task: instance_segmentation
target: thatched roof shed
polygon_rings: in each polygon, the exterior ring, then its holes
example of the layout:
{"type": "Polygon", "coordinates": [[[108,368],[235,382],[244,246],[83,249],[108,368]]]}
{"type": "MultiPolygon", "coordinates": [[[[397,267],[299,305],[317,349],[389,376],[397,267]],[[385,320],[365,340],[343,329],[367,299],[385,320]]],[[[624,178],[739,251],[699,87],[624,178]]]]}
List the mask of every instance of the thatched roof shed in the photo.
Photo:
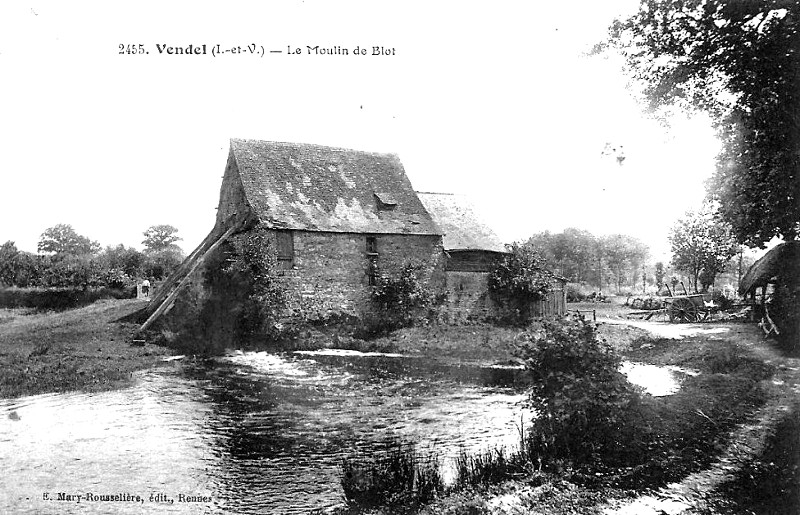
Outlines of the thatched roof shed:
{"type": "Polygon", "coordinates": [[[771,283],[798,281],[800,277],[800,241],[788,241],[778,245],[753,264],[742,279],[739,288],[739,293],[744,295],[759,287],[763,287],[771,283]]]}

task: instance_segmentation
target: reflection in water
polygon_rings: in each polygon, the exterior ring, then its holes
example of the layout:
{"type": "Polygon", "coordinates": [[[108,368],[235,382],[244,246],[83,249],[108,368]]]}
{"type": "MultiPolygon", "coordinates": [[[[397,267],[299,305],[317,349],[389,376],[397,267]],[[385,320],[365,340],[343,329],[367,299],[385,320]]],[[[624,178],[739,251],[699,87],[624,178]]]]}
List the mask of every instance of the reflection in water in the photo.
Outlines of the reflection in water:
{"type": "Polygon", "coordinates": [[[629,382],[641,387],[652,396],[657,397],[671,395],[680,390],[681,384],[681,380],[688,375],[697,375],[698,372],[674,366],[659,366],[650,364],[630,362],[626,361],[622,363],[620,371],[626,375],[629,382]]]}
{"type": "Polygon", "coordinates": [[[338,468],[342,458],[357,453],[383,453],[398,440],[416,442],[421,449],[434,448],[444,459],[452,459],[462,449],[479,451],[494,445],[515,445],[524,396],[515,387],[518,371],[499,368],[479,368],[390,355],[300,354],[279,356],[262,353],[248,353],[209,362],[147,372],[132,388],[107,393],[45,395],[0,401],[0,457],[4,474],[0,481],[0,512],[19,513],[267,513],[303,513],[342,502],[338,468]],[[130,494],[145,496],[145,503],[80,503],[42,500],[42,493],[130,494]],[[210,503],[168,505],[149,502],[149,495],[160,493],[174,499],[180,493],[213,497],[210,503]]]}

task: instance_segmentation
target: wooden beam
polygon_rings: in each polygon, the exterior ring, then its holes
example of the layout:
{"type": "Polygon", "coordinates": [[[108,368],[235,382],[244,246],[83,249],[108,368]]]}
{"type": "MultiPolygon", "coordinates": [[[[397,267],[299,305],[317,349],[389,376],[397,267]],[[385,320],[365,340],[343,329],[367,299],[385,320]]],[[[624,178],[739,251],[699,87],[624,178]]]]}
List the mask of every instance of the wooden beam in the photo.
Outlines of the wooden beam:
{"type": "Polygon", "coordinates": [[[232,226],[221,236],[200,256],[196,256],[188,271],[184,276],[179,283],[170,293],[167,297],[150,316],[138,330],[140,333],[144,331],[156,320],[171,306],[181,289],[186,283],[195,271],[203,262],[208,255],[219,247],[233,232],[237,230],[238,225],[232,226]]]}
{"type": "Polygon", "coordinates": [[[174,285],[182,279],[198,256],[206,252],[209,246],[213,244],[223,232],[223,228],[228,227],[243,227],[249,219],[248,215],[234,215],[230,217],[222,224],[216,225],[199,246],[178,266],[157,291],[143,312],[149,317],[163,303],[164,299],[172,293],[174,285]]]}

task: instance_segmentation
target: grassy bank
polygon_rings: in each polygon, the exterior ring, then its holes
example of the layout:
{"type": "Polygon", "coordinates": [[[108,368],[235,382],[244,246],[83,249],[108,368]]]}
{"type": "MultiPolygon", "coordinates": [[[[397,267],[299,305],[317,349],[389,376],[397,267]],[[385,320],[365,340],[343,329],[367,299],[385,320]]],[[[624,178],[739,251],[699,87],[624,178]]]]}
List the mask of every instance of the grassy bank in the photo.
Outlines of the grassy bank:
{"type": "Polygon", "coordinates": [[[142,308],[146,301],[128,300],[101,300],[88,306],[61,312],[33,312],[23,309],[0,310],[0,397],[12,397],[43,393],[79,390],[88,391],[108,390],[129,383],[133,372],[153,366],[172,350],[149,344],[145,347],[131,346],[131,335],[137,325],[119,320],[142,308]]]}
{"type": "Polygon", "coordinates": [[[349,342],[349,346],[362,350],[399,353],[453,359],[465,362],[502,363],[514,359],[513,350],[517,339],[521,333],[520,329],[487,325],[443,326],[434,324],[429,326],[405,328],[396,331],[387,336],[365,342],[357,341],[349,342]]]}

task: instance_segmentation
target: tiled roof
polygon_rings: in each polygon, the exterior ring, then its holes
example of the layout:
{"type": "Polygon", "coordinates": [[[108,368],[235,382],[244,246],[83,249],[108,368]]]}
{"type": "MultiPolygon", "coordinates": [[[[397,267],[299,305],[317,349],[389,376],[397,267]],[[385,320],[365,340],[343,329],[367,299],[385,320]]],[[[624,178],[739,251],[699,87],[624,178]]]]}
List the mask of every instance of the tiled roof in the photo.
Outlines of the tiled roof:
{"type": "Polygon", "coordinates": [[[466,196],[461,195],[442,193],[417,192],[418,196],[434,220],[444,233],[443,242],[445,250],[487,250],[505,252],[505,248],[496,234],[483,222],[466,196]]]}
{"type": "Polygon", "coordinates": [[[231,151],[240,175],[246,198],[261,222],[276,228],[337,232],[438,235],[442,234],[415,193],[398,157],[393,154],[372,153],[317,145],[234,139],[231,143],[231,151]]]}

